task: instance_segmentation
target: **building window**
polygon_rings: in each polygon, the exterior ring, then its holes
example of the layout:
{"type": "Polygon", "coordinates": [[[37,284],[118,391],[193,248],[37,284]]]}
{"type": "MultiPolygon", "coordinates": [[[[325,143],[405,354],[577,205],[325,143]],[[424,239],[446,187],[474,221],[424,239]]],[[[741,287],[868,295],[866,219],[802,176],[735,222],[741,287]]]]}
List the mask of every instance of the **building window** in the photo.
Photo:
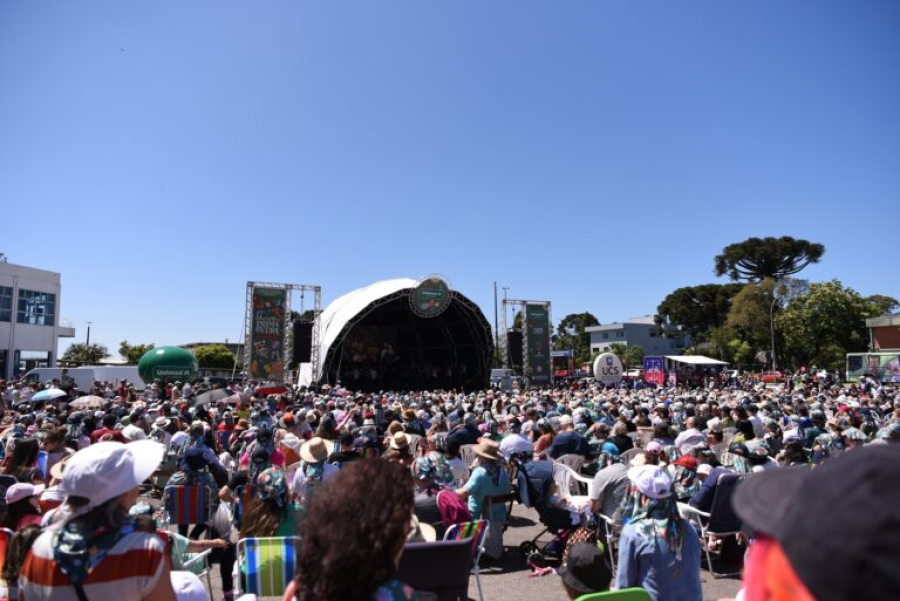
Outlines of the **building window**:
{"type": "Polygon", "coordinates": [[[10,287],[0,286],[0,321],[11,322],[12,312],[12,303],[13,289],[10,287]]]}
{"type": "Polygon", "coordinates": [[[657,337],[657,331],[655,328],[651,328],[649,331],[649,335],[652,339],[652,337],[657,337]]]}
{"type": "Polygon", "coordinates": [[[624,338],[624,331],[620,331],[616,332],[616,337],[619,338],[624,338]]]}
{"type": "Polygon", "coordinates": [[[8,357],[9,353],[7,349],[0,349],[0,378],[6,378],[7,374],[8,364],[8,357]]]}
{"type": "Polygon", "coordinates": [[[606,340],[610,339],[609,338],[609,334],[608,333],[604,333],[603,335],[603,339],[606,340]]]}
{"type": "Polygon", "coordinates": [[[26,290],[19,290],[17,322],[27,324],[53,326],[55,322],[56,294],[41,292],[26,290]]]}

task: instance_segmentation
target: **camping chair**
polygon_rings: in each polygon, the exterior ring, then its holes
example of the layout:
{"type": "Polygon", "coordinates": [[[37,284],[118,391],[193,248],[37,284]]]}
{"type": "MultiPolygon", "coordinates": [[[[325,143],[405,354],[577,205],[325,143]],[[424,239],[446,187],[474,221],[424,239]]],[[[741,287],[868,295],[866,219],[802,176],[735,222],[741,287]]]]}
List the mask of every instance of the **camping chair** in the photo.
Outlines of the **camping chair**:
{"type": "Polygon", "coordinates": [[[624,452],[620,454],[619,461],[627,466],[634,457],[643,452],[643,450],[635,447],[624,452]]]}
{"type": "Polygon", "coordinates": [[[651,597],[647,591],[638,587],[611,591],[592,593],[577,597],[576,601],[652,601],[651,597]]]}
{"type": "Polygon", "coordinates": [[[480,578],[479,562],[484,549],[484,542],[486,539],[490,525],[487,520],[476,520],[461,524],[455,524],[450,526],[445,533],[443,541],[469,540],[471,547],[471,572],[475,575],[480,601],[484,601],[483,593],[480,578]]]}
{"type": "Polygon", "coordinates": [[[464,538],[458,540],[415,543],[406,544],[396,575],[396,579],[409,585],[417,591],[424,591],[436,594],[438,601],[467,601],[469,582],[472,564],[472,548],[470,542],[464,538]]]}
{"type": "Polygon", "coordinates": [[[269,538],[247,538],[238,540],[236,568],[239,572],[235,581],[237,592],[236,597],[247,593],[254,594],[258,597],[274,597],[281,598],[290,582],[294,579],[300,540],[298,537],[271,537],[269,538]]]}
{"type": "Polygon", "coordinates": [[[686,504],[679,504],[679,508],[683,516],[693,524],[699,533],[702,547],[705,553],[710,572],[714,578],[739,575],[740,571],[732,573],[718,573],[714,571],[708,544],[708,539],[710,535],[720,538],[735,536],[741,532],[742,522],[733,509],[731,499],[737,485],[743,479],[742,475],[729,473],[719,475],[713,498],[711,509],[708,513],[686,504]]]}
{"type": "Polygon", "coordinates": [[[38,467],[40,471],[42,479],[46,480],[48,475],[47,465],[48,455],[46,451],[42,450],[38,452],[38,467]]]}
{"type": "Polygon", "coordinates": [[[166,487],[163,494],[162,505],[167,516],[167,523],[171,525],[183,526],[207,524],[211,521],[211,510],[209,494],[205,487],[198,485],[179,485],[166,487]]]}
{"type": "Polygon", "coordinates": [[[555,461],[564,465],[570,468],[576,473],[580,473],[585,461],[585,457],[581,455],[569,453],[561,456],[555,461]]]}
{"type": "Polygon", "coordinates": [[[213,550],[208,549],[193,555],[186,561],[182,562],[182,570],[191,572],[201,578],[205,578],[208,592],[212,595],[212,586],[210,572],[209,556],[213,550]]]}
{"type": "Polygon", "coordinates": [[[477,445],[462,445],[460,448],[460,456],[463,461],[467,466],[471,466],[475,460],[476,456],[474,451],[477,445]]]}
{"type": "Polygon", "coordinates": [[[14,534],[12,530],[5,528],[0,528],[0,572],[3,569],[5,562],[7,552],[7,548],[10,540],[14,534]]]}
{"type": "Polygon", "coordinates": [[[233,502],[232,509],[233,521],[236,529],[240,531],[242,515],[253,499],[255,491],[250,484],[236,487],[233,493],[233,502]]]}

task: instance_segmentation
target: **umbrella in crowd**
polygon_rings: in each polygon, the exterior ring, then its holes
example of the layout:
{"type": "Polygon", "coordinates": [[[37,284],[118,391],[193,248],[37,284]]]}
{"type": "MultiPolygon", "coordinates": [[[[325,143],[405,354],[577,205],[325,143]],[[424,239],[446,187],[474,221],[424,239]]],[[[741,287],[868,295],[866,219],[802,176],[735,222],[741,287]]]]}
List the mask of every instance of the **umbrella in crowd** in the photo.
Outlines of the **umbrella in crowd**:
{"type": "Polygon", "coordinates": [[[102,408],[107,401],[101,397],[94,395],[90,395],[77,398],[77,399],[69,403],[69,407],[82,410],[85,409],[97,409],[102,408]]]}
{"type": "Polygon", "coordinates": [[[248,396],[242,393],[235,393],[225,399],[225,402],[230,403],[228,404],[236,405],[242,402],[246,402],[250,399],[248,396]]]}
{"type": "Polygon", "coordinates": [[[47,401],[62,397],[67,396],[67,392],[57,388],[50,388],[39,392],[32,396],[30,400],[33,402],[47,401]]]}
{"type": "Polygon", "coordinates": [[[213,403],[229,397],[229,393],[223,389],[214,389],[201,394],[196,397],[195,404],[201,405],[199,404],[213,403]]]}

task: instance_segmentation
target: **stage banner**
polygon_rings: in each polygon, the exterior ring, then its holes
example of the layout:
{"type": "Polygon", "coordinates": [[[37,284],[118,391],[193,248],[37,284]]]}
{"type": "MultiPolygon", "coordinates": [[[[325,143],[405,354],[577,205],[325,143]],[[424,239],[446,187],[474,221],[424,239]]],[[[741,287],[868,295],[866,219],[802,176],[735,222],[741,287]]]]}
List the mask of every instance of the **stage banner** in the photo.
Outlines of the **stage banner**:
{"type": "Polygon", "coordinates": [[[287,290],[282,288],[254,288],[252,295],[252,307],[250,377],[257,380],[279,382],[284,380],[285,336],[287,296],[287,290]]]}
{"type": "Polygon", "coordinates": [[[549,304],[533,304],[527,303],[525,307],[525,325],[527,337],[526,375],[531,385],[549,385],[552,381],[551,363],[550,326],[549,304]]]}
{"type": "Polygon", "coordinates": [[[665,378],[664,361],[663,357],[657,356],[646,356],[644,359],[644,381],[648,383],[654,384],[660,387],[664,386],[665,382],[665,378]]]}

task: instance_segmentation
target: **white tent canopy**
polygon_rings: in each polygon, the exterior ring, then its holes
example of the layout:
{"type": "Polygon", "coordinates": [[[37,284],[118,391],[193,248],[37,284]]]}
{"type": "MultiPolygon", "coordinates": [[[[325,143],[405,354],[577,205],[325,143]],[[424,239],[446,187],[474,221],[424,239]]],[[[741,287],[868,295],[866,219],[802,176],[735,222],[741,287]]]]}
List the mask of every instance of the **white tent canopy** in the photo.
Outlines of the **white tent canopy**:
{"type": "Polygon", "coordinates": [[[707,365],[716,366],[727,365],[729,363],[699,355],[680,355],[678,356],[665,356],[665,358],[674,362],[693,365],[707,365]]]}

